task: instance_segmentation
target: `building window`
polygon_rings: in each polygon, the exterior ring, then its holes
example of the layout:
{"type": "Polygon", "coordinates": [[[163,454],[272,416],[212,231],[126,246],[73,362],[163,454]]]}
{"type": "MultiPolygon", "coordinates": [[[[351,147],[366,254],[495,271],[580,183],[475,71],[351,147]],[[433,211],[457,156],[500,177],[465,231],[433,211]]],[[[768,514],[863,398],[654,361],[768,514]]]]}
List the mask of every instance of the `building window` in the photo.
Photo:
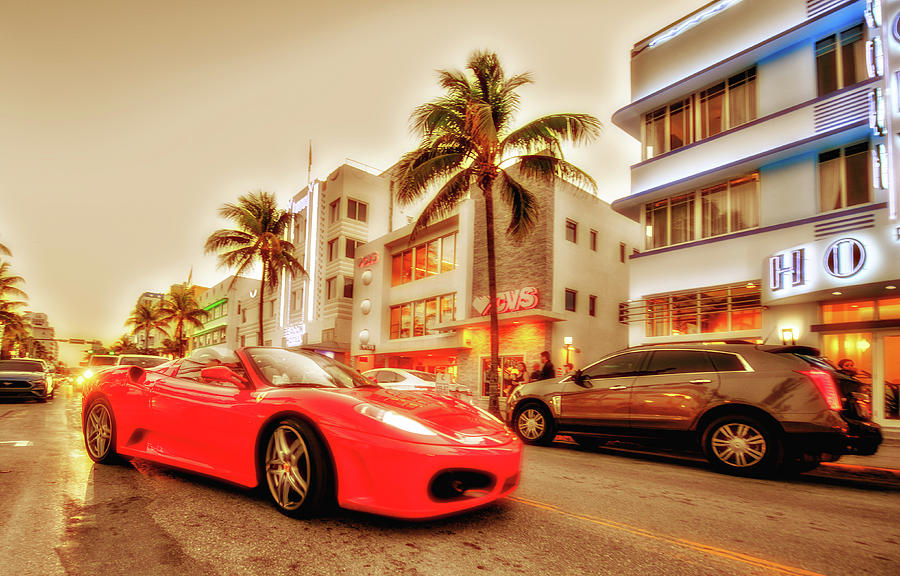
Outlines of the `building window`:
{"type": "Polygon", "coordinates": [[[242,323],[246,323],[247,319],[246,318],[246,309],[244,309],[241,313],[242,323]]]}
{"type": "Polygon", "coordinates": [[[353,278],[345,276],[343,282],[343,297],[351,299],[353,298],[353,278]]]}
{"type": "Polygon", "coordinates": [[[449,235],[417,245],[413,248],[392,256],[392,286],[398,285],[451,271],[456,268],[456,241],[457,233],[449,235]]]}
{"type": "Polygon", "coordinates": [[[337,258],[338,252],[338,239],[333,239],[328,242],[327,247],[327,262],[332,262],[337,258]]]}
{"type": "Polygon", "coordinates": [[[330,204],[329,217],[329,222],[333,223],[339,220],[340,216],[340,198],[339,198],[330,204]]]}
{"type": "Polygon", "coordinates": [[[866,79],[867,75],[865,48],[862,23],[835,34],[830,35],[817,41],[815,46],[816,54],[818,96],[822,96],[866,79]]]}
{"type": "Polygon", "coordinates": [[[246,345],[246,339],[245,335],[241,335],[240,338],[241,347],[245,347],[246,345]]]}
{"type": "Polygon", "coordinates": [[[708,187],[646,204],[644,211],[645,239],[646,249],[652,249],[757,227],[759,223],[759,173],[753,173],[746,176],[718,183],[708,187]],[[701,229],[696,230],[695,221],[699,216],[701,229]]]}
{"type": "Polygon", "coordinates": [[[576,301],[577,291],[569,289],[565,289],[565,310],[575,312],[576,310],[576,301]]]}
{"type": "Polygon", "coordinates": [[[335,342],[335,328],[327,328],[322,330],[321,334],[321,338],[323,342],[335,342]]]}
{"type": "Polygon", "coordinates": [[[433,334],[437,334],[437,324],[449,322],[455,320],[456,294],[448,294],[440,296],[397,305],[391,307],[390,322],[390,339],[399,339],[433,334]]]}
{"type": "Polygon", "coordinates": [[[620,323],[644,322],[646,336],[678,336],[690,334],[759,330],[761,326],[761,295],[759,283],[755,281],[727,286],[713,287],[701,290],[657,295],[642,300],[626,302],[620,305],[620,323]]]}
{"type": "Polygon", "coordinates": [[[355,254],[356,248],[365,243],[362,241],[349,238],[346,238],[345,245],[345,257],[352,259],[355,259],[355,254]]]}
{"type": "Polygon", "coordinates": [[[336,296],[336,277],[331,277],[326,280],[326,300],[333,300],[336,296]]]}
{"type": "Polygon", "coordinates": [[[840,149],[836,149],[821,153],[818,158],[819,180],[819,209],[823,212],[869,202],[870,198],[869,164],[868,143],[864,142],[840,149]]]}
{"type": "Polygon", "coordinates": [[[574,243],[577,242],[577,222],[567,219],[565,226],[566,226],[565,233],[566,240],[574,243]]]}
{"type": "Polygon", "coordinates": [[[367,222],[367,204],[353,199],[348,199],[347,206],[347,217],[362,222],[367,222]]]}
{"type": "Polygon", "coordinates": [[[620,243],[619,246],[619,259],[621,263],[625,263],[626,261],[626,257],[627,247],[625,243],[620,243]]]}
{"type": "Polygon", "coordinates": [[[756,71],[754,67],[689,96],[650,112],[645,116],[643,139],[643,159],[649,159],[746,123],[755,119],[757,114],[756,71]]]}
{"type": "Polygon", "coordinates": [[[597,231],[592,229],[589,234],[590,242],[590,249],[593,251],[597,251],[597,239],[598,235],[597,231]]]}
{"type": "Polygon", "coordinates": [[[589,308],[588,312],[590,316],[596,316],[596,303],[597,297],[594,295],[590,295],[589,298],[589,308]]]}

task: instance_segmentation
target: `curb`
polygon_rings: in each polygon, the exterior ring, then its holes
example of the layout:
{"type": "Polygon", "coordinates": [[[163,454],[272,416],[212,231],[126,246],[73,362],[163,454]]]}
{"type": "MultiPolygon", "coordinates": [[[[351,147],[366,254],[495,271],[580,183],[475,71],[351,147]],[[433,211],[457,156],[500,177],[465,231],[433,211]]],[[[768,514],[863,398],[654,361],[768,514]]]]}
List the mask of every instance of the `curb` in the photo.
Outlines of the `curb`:
{"type": "Polygon", "coordinates": [[[900,481],[900,470],[888,468],[882,468],[835,462],[822,462],[819,468],[821,470],[831,470],[843,474],[871,478],[876,478],[900,481]]]}

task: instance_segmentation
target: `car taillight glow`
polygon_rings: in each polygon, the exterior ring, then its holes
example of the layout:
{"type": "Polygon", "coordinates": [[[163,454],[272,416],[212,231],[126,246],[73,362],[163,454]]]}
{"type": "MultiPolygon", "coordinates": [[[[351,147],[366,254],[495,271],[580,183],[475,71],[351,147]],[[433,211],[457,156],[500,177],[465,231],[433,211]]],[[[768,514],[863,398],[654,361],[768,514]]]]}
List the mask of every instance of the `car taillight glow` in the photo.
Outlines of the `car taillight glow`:
{"type": "Polygon", "coordinates": [[[812,370],[802,371],[796,371],[807,376],[813,381],[831,411],[842,411],[842,403],[840,395],[835,382],[831,375],[826,372],[818,370],[812,370]]]}

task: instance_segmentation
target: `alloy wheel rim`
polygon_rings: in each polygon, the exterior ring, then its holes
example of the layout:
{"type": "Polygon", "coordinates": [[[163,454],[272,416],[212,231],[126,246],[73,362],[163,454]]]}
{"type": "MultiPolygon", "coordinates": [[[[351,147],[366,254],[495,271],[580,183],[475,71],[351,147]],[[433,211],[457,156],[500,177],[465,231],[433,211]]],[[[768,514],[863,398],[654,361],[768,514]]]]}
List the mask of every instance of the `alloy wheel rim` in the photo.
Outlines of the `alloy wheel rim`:
{"type": "Polygon", "coordinates": [[[518,419],[518,428],[521,435],[528,440],[534,440],[538,438],[543,434],[545,427],[545,423],[543,415],[540,411],[531,408],[522,411],[518,419]]]}
{"type": "Polygon", "coordinates": [[[764,436],[753,426],[743,423],[729,423],[718,428],[711,437],[711,447],[718,460],[730,466],[741,468],[751,467],[757,464],[765,457],[767,446],[764,436]]]}
{"type": "Polygon", "coordinates": [[[295,510],[303,504],[309,489],[310,465],[307,447],[302,435],[292,426],[282,425],[275,430],[269,440],[266,453],[266,474],[270,492],[278,506],[286,510],[295,510]]]}
{"type": "Polygon", "coordinates": [[[97,403],[91,410],[88,417],[86,439],[87,437],[87,446],[92,456],[98,459],[105,457],[109,449],[111,434],[111,420],[109,412],[106,406],[101,403],[97,403]]]}

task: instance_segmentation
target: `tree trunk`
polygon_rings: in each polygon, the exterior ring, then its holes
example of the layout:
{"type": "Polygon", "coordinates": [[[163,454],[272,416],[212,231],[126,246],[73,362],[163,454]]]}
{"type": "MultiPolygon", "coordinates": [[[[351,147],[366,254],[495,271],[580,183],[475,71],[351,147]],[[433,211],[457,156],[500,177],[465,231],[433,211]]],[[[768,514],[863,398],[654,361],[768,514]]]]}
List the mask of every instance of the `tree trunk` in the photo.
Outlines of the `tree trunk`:
{"type": "Polygon", "coordinates": [[[491,356],[490,369],[486,379],[489,392],[489,402],[488,411],[495,416],[501,418],[499,403],[501,380],[497,375],[500,368],[499,351],[499,329],[498,314],[496,305],[497,293],[495,262],[494,227],[494,218],[493,203],[491,191],[492,187],[489,183],[486,189],[482,188],[485,204],[487,261],[488,277],[488,292],[490,319],[490,342],[491,356]]]}
{"type": "Polygon", "coordinates": [[[266,270],[265,263],[262,264],[262,274],[259,293],[259,318],[258,341],[258,346],[264,346],[263,314],[264,302],[264,295],[266,276],[266,270]]]}

